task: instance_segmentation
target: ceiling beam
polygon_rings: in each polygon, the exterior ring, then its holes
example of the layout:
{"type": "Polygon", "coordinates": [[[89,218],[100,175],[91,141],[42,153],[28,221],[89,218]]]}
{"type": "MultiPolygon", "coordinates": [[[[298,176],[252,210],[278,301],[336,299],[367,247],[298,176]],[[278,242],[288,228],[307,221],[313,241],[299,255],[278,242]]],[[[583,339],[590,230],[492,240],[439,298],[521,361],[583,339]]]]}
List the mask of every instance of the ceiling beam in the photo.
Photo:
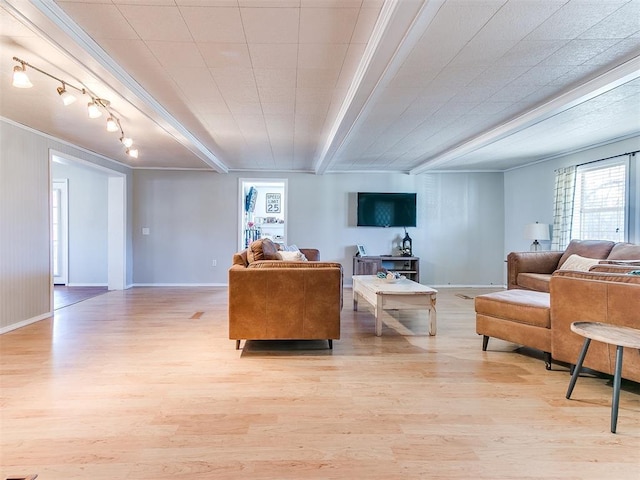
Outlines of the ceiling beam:
{"type": "Polygon", "coordinates": [[[353,80],[314,167],[315,174],[323,174],[328,170],[340,151],[346,144],[352,134],[373,106],[378,96],[393,78],[441,7],[445,0],[416,1],[386,0],[381,11],[353,80]]]}
{"type": "Polygon", "coordinates": [[[434,157],[429,158],[408,172],[413,175],[441,166],[446,163],[510,136],[592,99],[622,85],[640,77],[640,56],[636,56],[630,60],[581,85],[570,90],[497,127],[477,136],[461,145],[454,147],[434,157]]]}

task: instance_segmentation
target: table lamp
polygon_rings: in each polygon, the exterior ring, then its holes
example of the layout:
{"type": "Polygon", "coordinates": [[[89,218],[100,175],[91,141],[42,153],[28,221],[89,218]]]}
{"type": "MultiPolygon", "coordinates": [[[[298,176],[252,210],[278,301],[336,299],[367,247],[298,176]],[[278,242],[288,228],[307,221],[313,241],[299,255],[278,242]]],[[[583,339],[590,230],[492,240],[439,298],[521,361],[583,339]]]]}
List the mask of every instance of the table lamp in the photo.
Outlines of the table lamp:
{"type": "Polygon", "coordinates": [[[539,240],[550,240],[549,229],[549,224],[534,223],[525,225],[524,236],[525,239],[533,240],[530,249],[532,251],[537,251],[541,250],[539,240]]]}

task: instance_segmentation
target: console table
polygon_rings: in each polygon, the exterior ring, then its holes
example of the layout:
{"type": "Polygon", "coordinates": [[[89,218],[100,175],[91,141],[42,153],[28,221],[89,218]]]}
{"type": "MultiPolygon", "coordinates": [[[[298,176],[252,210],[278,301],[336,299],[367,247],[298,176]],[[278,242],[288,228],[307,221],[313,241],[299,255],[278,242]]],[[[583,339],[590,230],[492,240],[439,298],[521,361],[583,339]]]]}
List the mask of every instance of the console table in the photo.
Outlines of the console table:
{"type": "Polygon", "coordinates": [[[397,272],[404,276],[408,279],[413,281],[419,283],[419,257],[391,256],[361,256],[357,255],[353,257],[353,275],[374,275],[380,270],[385,269],[392,272],[397,272]]]}

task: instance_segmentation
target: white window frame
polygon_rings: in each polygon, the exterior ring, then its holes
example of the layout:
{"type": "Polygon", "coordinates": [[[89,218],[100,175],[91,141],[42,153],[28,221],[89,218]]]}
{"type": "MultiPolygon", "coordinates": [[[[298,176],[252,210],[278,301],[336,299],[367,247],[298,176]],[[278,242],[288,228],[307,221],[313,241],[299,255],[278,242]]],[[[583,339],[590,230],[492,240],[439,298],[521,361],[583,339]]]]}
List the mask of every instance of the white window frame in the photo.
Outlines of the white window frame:
{"type": "Polygon", "coordinates": [[[607,240],[628,241],[629,233],[630,188],[629,167],[629,157],[626,155],[611,158],[606,160],[600,161],[578,166],[576,172],[576,186],[574,198],[574,209],[572,227],[572,233],[571,238],[584,239],[581,232],[576,231],[576,217],[580,213],[576,210],[581,208],[580,189],[581,175],[586,172],[619,166],[623,166],[625,170],[625,185],[623,215],[624,215],[623,226],[624,231],[621,239],[601,238],[588,238],[594,240],[607,240]]]}

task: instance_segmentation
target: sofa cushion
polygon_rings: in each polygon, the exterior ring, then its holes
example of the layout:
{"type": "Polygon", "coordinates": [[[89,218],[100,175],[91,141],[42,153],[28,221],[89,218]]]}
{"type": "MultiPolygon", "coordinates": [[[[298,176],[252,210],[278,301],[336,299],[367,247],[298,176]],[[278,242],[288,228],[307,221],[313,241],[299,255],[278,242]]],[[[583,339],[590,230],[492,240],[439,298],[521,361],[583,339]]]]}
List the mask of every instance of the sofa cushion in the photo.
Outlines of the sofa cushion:
{"type": "Polygon", "coordinates": [[[277,254],[278,258],[285,261],[300,261],[304,262],[308,261],[304,254],[298,250],[299,251],[278,251],[277,254]]]}
{"type": "Polygon", "coordinates": [[[475,307],[476,313],[487,316],[543,328],[550,328],[550,295],[547,293],[515,289],[476,296],[475,301],[475,307]]]}
{"type": "Polygon", "coordinates": [[[517,281],[518,287],[524,289],[531,290],[548,293],[550,288],[549,283],[551,278],[551,274],[525,273],[520,273],[517,277],[517,281]]]}
{"type": "Polygon", "coordinates": [[[563,263],[559,270],[589,271],[593,266],[597,265],[601,261],[598,259],[589,258],[574,254],[573,254],[563,263]]]}
{"type": "Polygon", "coordinates": [[[620,242],[615,245],[608,256],[606,260],[635,260],[640,262],[640,245],[631,244],[629,243],[620,242]]]}
{"type": "Polygon", "coordinates": [[[278,250],[275,244],[270,239],[267,238],[254,241],[250,244],[247,250],[247,259],[249,264],[250,264],[256,261],[267,260],[277,260],[279,259],[277,255],[278,250]]]}
{"type": "Polygon", "coordinates": [[[573,240],[572,239],[559,261],[558,266],[559,269],[563,264],[571,255],[576,254],[584,257],[596,259],[606,259],[612,250],[615,244],[613,241],[595,240],[573,240]]]}

